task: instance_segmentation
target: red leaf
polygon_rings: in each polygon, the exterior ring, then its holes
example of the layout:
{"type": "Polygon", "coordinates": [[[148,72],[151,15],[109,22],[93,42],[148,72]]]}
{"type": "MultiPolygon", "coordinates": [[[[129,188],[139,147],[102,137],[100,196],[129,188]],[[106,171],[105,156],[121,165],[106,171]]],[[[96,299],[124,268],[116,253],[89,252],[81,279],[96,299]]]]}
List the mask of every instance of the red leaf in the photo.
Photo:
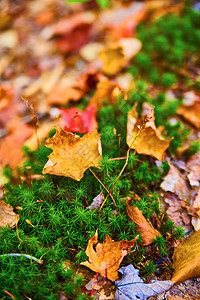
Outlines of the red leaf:
{"type": "Polygon", "coordinates": [[[84,111],[78,109],[73,107],[71,108],[63,109],[59,109],[59,113],[61,116],[61,124],[60,124],[63,128],[65,130],[73,132],[82,133],[87,133],[93,131],[98,127],[95,114],[96,110],[96,105],[94,104],[89,106],[88,106],[86,110],[84,111]]]}

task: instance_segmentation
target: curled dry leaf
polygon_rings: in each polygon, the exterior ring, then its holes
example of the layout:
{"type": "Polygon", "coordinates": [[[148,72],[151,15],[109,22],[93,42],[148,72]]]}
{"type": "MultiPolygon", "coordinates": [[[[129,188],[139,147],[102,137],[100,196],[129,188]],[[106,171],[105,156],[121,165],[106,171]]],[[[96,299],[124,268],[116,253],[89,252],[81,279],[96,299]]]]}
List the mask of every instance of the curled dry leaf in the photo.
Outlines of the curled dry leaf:
{"type": "Polygon", "coordinates": [[[200,127],[200,101],[197,101],[193,103],[195,104],[189,105],[184,105],[179,108],[177,112],[180,115],[188,122],[194,126],[199,129],[200,127]]]}
{"type": "Polygon", "coordinates": [[[110,104],[112,105],[116,104],[117,97],[118,97],[120,92],[120,88],[119,85],[108,80],[106,81],[100,81],[97,85],[97,89],[93,97],[91,98],[90,103],[91,104],[96,104],[96,105],[98,109],[102,107],[104,101],[106,101],[110,104]]]}
{"type": "Polygon", "coordinates": [[[100,59],[102,60],[103,64],[102,70],[105,74],[110,75],[114,75],[124,67],[125,67],[128,62],[132,57],[138,53],[142,46],[141,42],[138,39],[134,38],[126,38],[119,40],[117,44],[109,47],[105,49],[100,52],[100,59]]]}
{"type": "Polygon", "coordinates": [[[127,131],[127,143],[130,148],[136,150],[139,154],[143,154],[152,156],[160,160],[164,159],[164,155],[165,151],[169,146],[172,139],[168,140],[164,140],[161,135],[158,129],[156,129],[154,121],[155,117],[154,116],[153,106],[147,103],[143,103],[143,117],[140,119],[138,119],[138,114],[136,108],[137,104],[134,105],[132,109],[128,112],[127,131]],[[140,129],[142,132],[139,133],[140,129]],[[143,128],[142,131],[141,126],[143,128]]]}
{"type": "Polygon", "coordinates": [[[103,244],[99,243],[96,246],[96,251],[94,250],[94,246],[98,241],[98,231],[96,231],[95,235],[89,240],[88,245],[86,251],[87,256],[89,257],[89,261],[83,262],[81,264],[87,267],[96,272],[99,272],[101,276],[107,277],[108,279],[113,280],[118,279],[118,270],[119,266],[123,259],[134,245],[136,240],[138,239],[138,236],[134,239],[130,241],[123,240],[116,242],[109,237],[107,234],[103,244]]]}
{"type": "Polygon", "coordinates": [[[95,104],[88,106],[85,111],[83,111],[73,107],[72,108],[60,109],[58,111],[61,116],[60,124],[63,128],[65,130],[73,132],[86,133],[96,130],[98,126],[95,113],[96,113],[96,108],[95,104]]]}
{"type": "Polygon", "coordinates": [[[160,186],[165,191],[169,191],[175,193],[180,199],[185,201],[189,199],[190,195],[190,190],[185,179],[184,175],[175,167],[171,164],[168,165],[170,165],[170,169],[167,175],[165,176],[163,181],[160,186]]]}
{"type": "MultiPolygon", "coordinates": [[[[156,236],[160,236],[160,233],[149,224],[143,215],[141,209],[140,211],[138,207],[134,207],[129,204],[130,201],[132,201],[132,199],[128,199],[126,202],[126,207],[127,213],[129,217],[136,225],[138,232],[141,233],[142,239],[142,240],[141,244],[144,246],[151,244],[156,237],[156,236]]],[[[136,198],[140,199],[139,196],[136,195],[136,198]]]]}
{"type": "Polygon", "coordinates": [[[101,153],[100,134],[96,131],[91,132],[86,134],[81,138],[78,136],[62,129],[62,127],[57,127],[55,135],[51,138],[47,139],[45,145],[54,151],[49,155],[49,159],[45,166],[44,165],[43,174],[47,173],[52,174],[59,176],[65,176],[80,181],[83,176],[85,171],[90,167],[94,167],[99,168],[101,159],[102,158],[101,153]]]}
{"type": "Polygon", "coordinates": [[[19,218],[19,217],[13,210],[12,206],[9,206],[11,205],[5,203],[4,201],[0,201],[0,227],[8,226],[9,227],[15,227],[18,222],[19,218]]]}
{"type": "Polygon", "coordinates": [[[200,230],[198,230],[198,231],[194,233],[187,239],[182,242],[175,250],[173,256],[173,266],[174,272],[171,281],[175,283],[182,282],[186,281],[188,279],[200,276],[200,250],[199,252],[200,246],[200,230]]]}

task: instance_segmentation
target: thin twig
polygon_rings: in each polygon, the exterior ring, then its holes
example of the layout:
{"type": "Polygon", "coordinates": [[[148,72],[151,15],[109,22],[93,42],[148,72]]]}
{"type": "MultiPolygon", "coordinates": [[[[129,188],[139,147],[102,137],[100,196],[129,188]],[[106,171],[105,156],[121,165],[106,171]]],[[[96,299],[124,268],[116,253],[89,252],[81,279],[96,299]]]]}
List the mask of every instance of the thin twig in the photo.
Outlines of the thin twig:
{"type": "Polygon", "coordinates": [[[110,195],[117,181],[118,181],[122,174],[128,163],[129,154],[132,146],[135,141],[138,137],[143,129],[144,129],[145,125],[144,123],[140,128],[137,134],[133,140],[130,146],[127,151],[127,154],[125,163],[118,176],[112,186],[110,190],[105,199],[100,208],[100,210],[102,209],[106,201],[110,195]]]}
{"type": "MultiPolygon", "coordinates": [[[[108,194],[109,192],[109,191],[102,182],[91,169],[90,167],[89,169],[94,176],[96,178],[106,191],[108,194]]],[[[109,194],[109,195],[112,199],[115,206],[117,207],[116,203],[112,195],[113,194],[109,194]]]]}
{"type": "Polygon", "coordinates": [[[17,257],[25,257],[34,261],[36,261],[36,263],[43,264],[43,260],[41,260],[37,258],[27,254],[15,253],[8,253],[10,254],[6,254],[0,255],[0,257],[8,256],[17,257]]]}

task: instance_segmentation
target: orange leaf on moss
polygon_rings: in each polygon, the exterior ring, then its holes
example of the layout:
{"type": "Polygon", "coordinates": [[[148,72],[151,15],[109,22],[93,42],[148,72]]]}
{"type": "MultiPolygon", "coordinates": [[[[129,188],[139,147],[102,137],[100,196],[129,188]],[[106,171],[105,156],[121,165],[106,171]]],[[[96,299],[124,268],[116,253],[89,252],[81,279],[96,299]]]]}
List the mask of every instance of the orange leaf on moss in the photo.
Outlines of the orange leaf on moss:
{"type": "Polygon", "coordinates": [[[160,131],[156,127],[154,121],[155,119],[153,106],[147,103],[143,103],[143,115],[141,119],[138,118],[138,114],[136,108],[137,104],[134,105],[132,109],[128,112],[127,133],[127,142],[128,146],[136,150],[140,154],[149,155],[154,157],[159,160],[163,160],[165,151],[170,145],[170,141],[173,139],[168,140],[164,140],[161,136],[160,131]],[[144,129],[139,133],[140,129],[145,123],[144,129]]]}
{"type": "MultiPolygon", "coordinates": [[[[143,215],[142,211],[137,207],[134,207],[129,204],[130,201],[132,201],[132,199],[128,199],[126,202],[126,207],[127,213],[129,217],[136,225],[138,231],[140,234],[141,232],[142,240],[141,244],[144,246],[151,244],[156,237],[156,236],[160,236],[160,233],[150,225],[143,215]]],[[[140,199],[140,197],[136,195],[134,196],[138,199],[140,199]]]]}
{"type": "Polygon", "coordinates": [[[62,129],[62,127],[57,127],[56,134],[51,138],[47,139],[45,145],[54,151],[49,155],[49,159],[43,169],[43,174],[47,173],[52,174],[59,176],[65,176],[80,181],[83,176],[85,171],[90,167],[100,168],[101,154],[100,134],[96,131],[90,132],[86,134],[81,138],[78,136],[62,129]]]}
{"type": "Polygon", "coordinates": [[[83,262],[81,264],[87,267],[96,272],[98,272],[103,276],[113,281],[118,279],[118,269],[123,259],[134,245],[136,240],[138,239],[138,235],[134,240],[128,241],[124,240],[115,242],[115,241],[111,239],[107,234],[103,244],[99,243],[97,245],[98,239],[98,231],[96,231],[95,235],[89,240],[88,245],[86,251],[87,256],[89,257],[89,261],[83,262]],[[96,245],[96,252],[94,248],[95,243],[96,245]]]}

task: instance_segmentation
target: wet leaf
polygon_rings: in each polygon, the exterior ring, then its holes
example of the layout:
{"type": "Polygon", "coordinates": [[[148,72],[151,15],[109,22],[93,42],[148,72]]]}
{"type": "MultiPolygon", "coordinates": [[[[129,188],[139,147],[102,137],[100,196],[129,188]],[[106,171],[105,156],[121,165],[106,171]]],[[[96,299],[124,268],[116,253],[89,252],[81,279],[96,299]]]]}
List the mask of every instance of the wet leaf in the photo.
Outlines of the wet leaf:
{"type": "Polygon", "coordinates": [[[138,239],[138,235],[134,240],[130,241],[123,240],[116,242],[109,237],[107,234],[103,244],[99,243],[97,245],[98,239],[98,232],[96,231],[95,235],[89,240],[88,245],[86,251],[87,256],[89,257],[89,261],[83,262],[81,264],[87,267],[96,272],[99,272],[102,276],[106,277],[111,280],[115,280],[118,279],[118,270],[119,266],[123,259],[134,245],[136,240],[138,239]],[[94,248],[95,243],[96,245],[96,252],[94,248]]]}
{"type": "Polygon", "coordinates": [[[59,176],[63,176],[70,177],[76,180],[80,181],[83,176],[85,171],[90,167],[94,167],[99,168],[102,157],[101,156],[100,135],[95,131],[86,134],[81,138],[78,136],[62,129],[62,127],[57,127],[55,135],[51,138],[47,139],[45,145],[54,151],[49,155],[49,159],[45,166],[44,165],[43,174],[47,173],[52,174],[59,176]]]}
{"type": "Polygon", "coordinates": [[[179,108],[177,112],[180,115],[188,122],[190,123],[194,126],[199,129],[200,127],[200,101],[197,101],[193,103],[195,104],[189,105],[184,105],[180,107],[179,108]]]}
{"type": "MultiPolygon", "coordinates": [[[[138,207],[135,207],[129,204],[130,201],[132,201],[132,199],[128,199],[126,202],[126,207],[127,213],[129,217],[136,225],[138,232],[141,233],[142,239],[142,240],[141,244],[144,246],[151,244],[156,237],[156,236],[160,236],[160,233],[150,225],[143,215],[141,209],[140,211],[138,207]]],[[[137,196],[136,194],[136,198],[139,199],[141,199],[137,196]]]]}
{"type": "Polygon", "coordinates": [[[158,129],[156,129],[154,122],[155,117],[154,116],[153,106],[147,103],[143,103],[143,117],[140,119],[138,119],[138,114],[136,108],[137,104],[133,106],[133,108],[128,112],[127,131],[127,143],[130,148],[136,150],[139,154],[143,154],[152,156],[160,160],[164,159],[164,155],[165,151],[169,146],[172,139],[168,140],[164,140],[161,136],[161,134],[158,129]],[[141,126],[143,126],[143,130],[139,133],[141,126]]]}
{"type": "Polygon", "coordinates": [[[85,111],[83,111],[73,107],[71,108],[62,109],[58,109],[58,111],[61,116],[60,124],[63,128],[65,130],[73,132],[86,133],[96,130],[98,126],[95,113],[96,113],[96,108],[95,104],[88,106],[85,111]]]}
{"type": "Polygon", "coordinates": [[[168,290],[172,287],[174,283],[173,282],[168,280],[166,281],[155,281],[151,283],[145,284],[143,280],[139,276],[139,270],[135,269],[132,264],[127,266],[128,267],[123,267],[119,269],[119,272],[123,275],[121,280],[119,281],[115,281],[115,284],[118,290],[117,291],[115,295],[115,299],[122,300],[136,300],[138,299],[145,300],[152,296],[157,295],[155,294],[160,294],[168,290]]]}
{"type": "Polygon", "coordinates": [[[175,250],[173,256],[173,267],[174,271],[173,275],[171,279],[174,283],[183,282],[191,278],[199,277],[200,275],[200,250],[199,252],[200,246],[200,230],[198,230],[198,231],[194,233],[187,239],[182,242],[175,250]]]}
{"type": "Polygon", "coordinates": [[[11,205],[5,203],[5,202],[1,200],[0,203],[0,227],[8,226],[9,227],[15,227],[18,222],[19,218],[19,217],[13,210],[12,206],[9,206],[11,205]]]}

